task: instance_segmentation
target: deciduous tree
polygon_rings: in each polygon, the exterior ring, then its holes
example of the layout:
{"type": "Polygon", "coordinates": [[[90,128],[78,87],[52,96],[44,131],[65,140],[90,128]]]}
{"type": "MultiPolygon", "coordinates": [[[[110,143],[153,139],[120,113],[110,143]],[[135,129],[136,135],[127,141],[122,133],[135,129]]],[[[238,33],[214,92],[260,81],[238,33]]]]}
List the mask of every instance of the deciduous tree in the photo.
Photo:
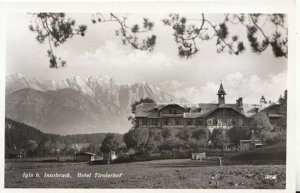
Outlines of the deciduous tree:
{"type": "Polygon", "coordinates": [[[135,128],[134,129],[130,129],[127,133],[125,133],[123,138],[127,148],[134,148],[137,152],[142,151],[143,151],[148,139],[149,135],[149,133],[147,129],[135,128]]]}
{"type": "Polygon", "coordinates": [[[226,145],[229,141],[228,136],[227,138],[226,133],[224,129],[220,128],[214,128],[211,135],[211,142],[214,148],[215,148],[223,149],[224,145],[225,147],[226,145]]]}
{"type": "Polygon", "coordinates": [[[103,142],[102,143],[100,150],[105,153],[106,153],[117,150],[117,149],[119,146],[120,142],[119,140],[114,134],[108,133],[105,137],[103,142]]]}
{"type": "Polygon", "coordinates": [[[240,140],[246,140],[251,138],[251,132],[250,128],[246,127],[238,127],[236,126],[231,128],[227,131],[227,135],[229,138],[231,143],[235,145],[237,147],[239,146],[240,142],[240,140]]]}

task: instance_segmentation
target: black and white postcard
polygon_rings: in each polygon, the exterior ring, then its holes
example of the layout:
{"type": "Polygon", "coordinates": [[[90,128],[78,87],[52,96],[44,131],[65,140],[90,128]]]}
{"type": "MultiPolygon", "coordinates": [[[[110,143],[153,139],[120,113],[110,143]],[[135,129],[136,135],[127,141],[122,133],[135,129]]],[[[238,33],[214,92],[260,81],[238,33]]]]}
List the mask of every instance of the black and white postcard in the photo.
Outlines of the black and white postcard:
{"type": "Polygon", "coordinates": [[[292,154],[294,146],[295,124],[294,100],[295,96],[294,80],[295,76],[294,50],[294,20],[293,5],[289,2],[284,7],[280,1],[269,7],[255,5],[247,7],[252,2],[236,3],[237,7],[218,3],[184,2],[168,6],[168,2],[152,3],[93,3],[65,3],[58,10],[54,4],[45,5],[36,3],[29,7],[16,6],[17,11],[11,11],[14,6],[7,4],[8,11],[4,14],[4,54],[3,91],[2,142],[4,190],[15,190],[21,188],[35,188],[92,189],[190,189],[205,191],[203,189],[239,189],[263,191],[267,189],[286,192],[294,189],[295,184],[293,163],[295,158],[292,154]]]}

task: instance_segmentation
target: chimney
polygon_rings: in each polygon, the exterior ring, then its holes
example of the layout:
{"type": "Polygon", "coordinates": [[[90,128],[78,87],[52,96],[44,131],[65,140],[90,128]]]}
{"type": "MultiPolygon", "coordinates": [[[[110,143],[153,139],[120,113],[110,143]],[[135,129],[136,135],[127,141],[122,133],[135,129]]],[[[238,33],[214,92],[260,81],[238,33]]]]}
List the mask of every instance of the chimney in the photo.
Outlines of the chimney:
{"type": "Polygon", "coordinates": [[[242,108],[243,106],[242,97],[240,97],[240,98],[236,100],[236,104],[238,108],[242,108]]]}

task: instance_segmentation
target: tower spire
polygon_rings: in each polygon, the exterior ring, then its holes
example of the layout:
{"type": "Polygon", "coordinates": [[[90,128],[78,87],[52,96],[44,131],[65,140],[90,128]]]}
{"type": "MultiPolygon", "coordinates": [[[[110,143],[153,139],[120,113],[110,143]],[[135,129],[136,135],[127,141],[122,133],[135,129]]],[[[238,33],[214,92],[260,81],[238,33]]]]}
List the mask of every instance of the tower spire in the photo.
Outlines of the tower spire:
{"type": "Polygon", "coordinates": [[[218,96],[218,104],[221,105],[225,104],[225,97],[226,93],[223,87],[222,82],[222,80],[217,94],[218,96]]]}

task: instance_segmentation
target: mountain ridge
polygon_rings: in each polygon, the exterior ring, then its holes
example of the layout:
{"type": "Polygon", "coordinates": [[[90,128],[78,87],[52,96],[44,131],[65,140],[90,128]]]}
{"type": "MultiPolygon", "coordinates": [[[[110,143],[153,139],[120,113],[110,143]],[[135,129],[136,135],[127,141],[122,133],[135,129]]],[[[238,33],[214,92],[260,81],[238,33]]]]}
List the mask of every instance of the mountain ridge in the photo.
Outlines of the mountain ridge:
{"type": "Polygon", "coordinates": [[[119,132],[123,133],[129,130],[131,126],[127,119],[130,114],[130,105],[135,101],[148,97],[153,99],[158,103],[165,103],[179,101],[186,101],[183,99],[177,99],[172,95],[161,90],[159,87],[143,82],[131,84],[119,84],[112,78],[99,76],[83,79],[77,76],[62,81],[40,80],[26,77],[21,74],[17,74],[6,77],[6,116],[13,119],[30,125],[39,128],[43,128],[42,131],[45,132],[60,134],[72,134],[102,132],[119,132]]]}

